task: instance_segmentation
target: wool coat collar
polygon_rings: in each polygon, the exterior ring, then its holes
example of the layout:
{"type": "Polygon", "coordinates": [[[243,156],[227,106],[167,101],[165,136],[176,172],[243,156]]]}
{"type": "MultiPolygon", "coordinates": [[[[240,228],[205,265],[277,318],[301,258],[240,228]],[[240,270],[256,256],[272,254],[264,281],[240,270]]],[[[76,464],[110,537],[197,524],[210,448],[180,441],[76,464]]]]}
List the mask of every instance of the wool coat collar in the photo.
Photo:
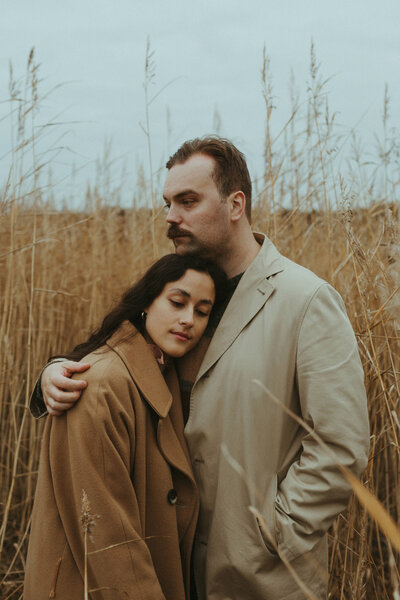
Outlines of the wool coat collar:
{"type": "Polygon", "coordinates": [[[141,334],[130,322],[126,321],[120,327],[106,343],[118,355],[125,365],[144,399],[160,418],[157,427],[157,438],[159,446],[165,458],[170,465],[185,474],[195,486],[188,450],[183,434],[184,425],[182,415],[179,385],[173,363],[162,373],[150,347],[141,334]],[[175,404],[179,402],[179,409],[175,404]]]}
{"type": "Polygon", "coordinates": [[[151,349],[143,337],[129,321],[125,321],[121,326],[111,337],[106,344],[117,353],[127,368],[140,391],[150,406],[160,417],[165,418],[169,413],[172,403],[172,395],[166,384],[157,362],[154,357],[151,349]]]}

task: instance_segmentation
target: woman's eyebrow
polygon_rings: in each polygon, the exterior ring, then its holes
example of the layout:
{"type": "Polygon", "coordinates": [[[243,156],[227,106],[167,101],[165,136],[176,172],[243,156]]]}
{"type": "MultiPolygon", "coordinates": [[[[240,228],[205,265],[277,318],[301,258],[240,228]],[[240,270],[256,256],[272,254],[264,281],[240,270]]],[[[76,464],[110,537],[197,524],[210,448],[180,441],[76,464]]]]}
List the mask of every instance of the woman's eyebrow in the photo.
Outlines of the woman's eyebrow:
{"type": "Polygon", "coordinates": [[[180,293],[185,296],[189,298],[191,297],[190,293],[185,290],[184,290],[180,288],[173,288],[169,291],[173,292],[177,292],[180,293]]]}
{"type": "MultiPolygon", "coordinates": [[[[176,292],[180,293],[184,296],[190,298],[191,296],[191,294],[185,290],[180,288],[174,288],[169,291],[177,293],[176,292]]],[[[203,303],[211,305],[214,303],[211,300],[207,299],[202,299],[197,303],[203,303]]]]}
{"type": "Polygon", "coordinates": [[[212,306],[213,304],[214,303],[210,300],[208,299],[203,299],[199,301],[198,304],[208,304],[212,306]]]}

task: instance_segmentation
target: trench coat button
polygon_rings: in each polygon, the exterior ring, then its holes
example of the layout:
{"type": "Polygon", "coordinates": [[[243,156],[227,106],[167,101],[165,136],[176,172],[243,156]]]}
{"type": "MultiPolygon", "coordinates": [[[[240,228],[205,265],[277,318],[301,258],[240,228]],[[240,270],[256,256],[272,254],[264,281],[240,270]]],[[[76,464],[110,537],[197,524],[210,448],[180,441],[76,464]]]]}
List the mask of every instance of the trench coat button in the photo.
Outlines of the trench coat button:
{"type": "Polygon", "coordinates": [[[175,505],[177,502],[178,497],[177,493],[175,489],[170,489],[168,492],[167,497],[168,501],[171,505],[175,505]]]}

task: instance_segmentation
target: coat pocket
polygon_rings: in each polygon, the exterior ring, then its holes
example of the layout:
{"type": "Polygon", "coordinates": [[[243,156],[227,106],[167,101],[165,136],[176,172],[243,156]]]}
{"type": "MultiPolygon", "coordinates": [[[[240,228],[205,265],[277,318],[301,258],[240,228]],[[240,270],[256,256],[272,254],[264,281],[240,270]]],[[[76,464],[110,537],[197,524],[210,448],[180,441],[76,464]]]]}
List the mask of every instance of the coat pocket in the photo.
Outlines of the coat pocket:
{"type": "Polygon", "coordinates": [[[256,523],[258,527],[263,543],[270,554],[277,556],[277,548],[276,539],[274,539],[274,535],[272,531],[267,528],[265,521],[261,515],[255,514],[256,523]]]}
{"type": "Polygon", "coordinates": [[[267,489],[266,494],[266,498],[262,510],[253,509],[252,511],[263,543],[270,554],[277,556],[277,549],[278,543],[277,530],[276,509],[275,505],[277,493],[278,478],[275,475],[267,489]]]}

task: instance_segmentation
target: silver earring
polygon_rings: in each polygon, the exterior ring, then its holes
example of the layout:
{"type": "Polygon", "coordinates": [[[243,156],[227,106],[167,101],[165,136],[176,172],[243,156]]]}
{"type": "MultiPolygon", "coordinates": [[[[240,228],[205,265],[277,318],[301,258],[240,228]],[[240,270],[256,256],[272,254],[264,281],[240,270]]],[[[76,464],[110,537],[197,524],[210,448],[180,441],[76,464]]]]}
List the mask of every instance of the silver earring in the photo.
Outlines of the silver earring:
{"type": "Polygon", "coordinates": [[[142,311],[141,314],[141,318],[144,322],[146,320],[147,314],[145,311],[142,311]]]}

